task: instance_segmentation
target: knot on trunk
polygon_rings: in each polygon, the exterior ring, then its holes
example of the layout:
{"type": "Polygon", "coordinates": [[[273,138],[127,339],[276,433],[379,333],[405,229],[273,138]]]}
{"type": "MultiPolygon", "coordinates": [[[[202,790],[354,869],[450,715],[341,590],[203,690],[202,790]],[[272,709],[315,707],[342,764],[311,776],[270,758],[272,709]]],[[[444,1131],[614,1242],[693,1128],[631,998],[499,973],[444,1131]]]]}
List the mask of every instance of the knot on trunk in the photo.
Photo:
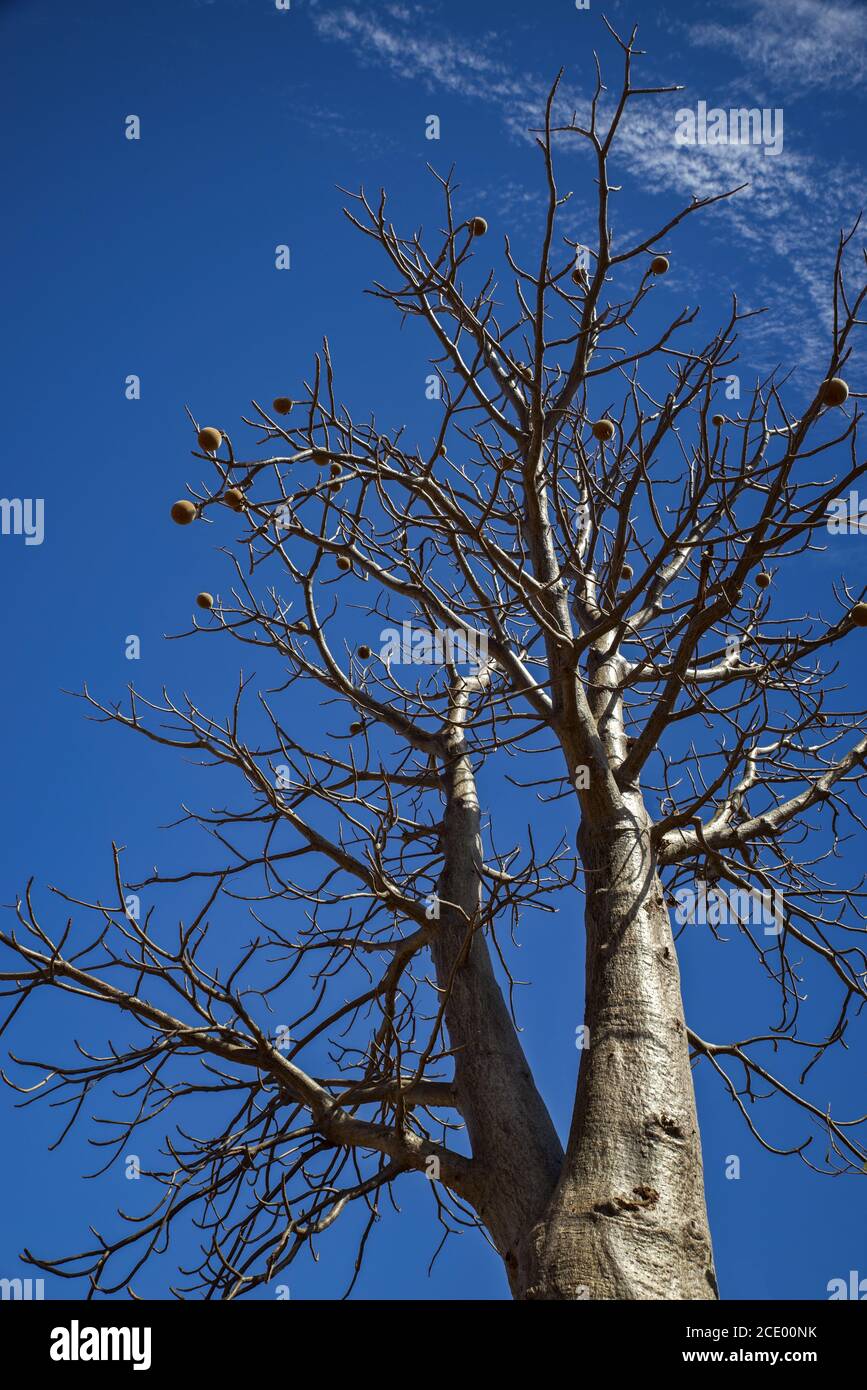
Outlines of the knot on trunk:
{"type": "Polygon", "coordinates": [[[659,1201],[660,1195],[656,1189],[647,1185],[641,1185],[633,1187],[631,1196],[616,1195],[605,1201],[594,1204],[592,1211],[600,1215],[615,1216],[623,1212],[634,1212],[653,1206],[659,1201]]]}

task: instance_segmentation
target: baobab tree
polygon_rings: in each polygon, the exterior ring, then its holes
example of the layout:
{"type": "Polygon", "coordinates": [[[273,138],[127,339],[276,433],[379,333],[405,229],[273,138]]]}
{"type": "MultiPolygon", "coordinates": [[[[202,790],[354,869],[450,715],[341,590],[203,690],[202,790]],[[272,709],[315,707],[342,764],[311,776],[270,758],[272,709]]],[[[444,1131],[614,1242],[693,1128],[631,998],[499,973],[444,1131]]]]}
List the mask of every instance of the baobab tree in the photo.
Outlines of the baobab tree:
{"type": "Polygon", "coordinates": [[[70,1100],[73,1120],[102,1087],[124,1098],[111,1121],[108,1163],[118,1162],[140,1131],[160,1129],[164,1160],[146,1169],[154,1205],[74,1256],[24,1255],[42,1270],[87,1281],[91,1294],[123,1290],[188,1217],[201,1233],[201,1259],[176,1290],[185,1296],[231,1299],[273,1282],[349,1208],[367,1210],[351,1288],[391,1188],[426,1182],[445,1233],[470,1224],[487,1232],[519,1300],[717,1298],[692,1071],[711,1069],[760,1143],[775,1150],[751,1101],[774,1094],[803,1115],[806,1136],[790,1153],[826,1173],[863,1173],[862,1120],[833,1117],[812,1072],[867,997],[861,885],[839,883],[839,846],[858,818],[867,732],[829,681],[829,656],[867,625],[865,597],[839,580],[826,615],[787,612],[786,573],[825,542],[828,509],[865,474],[855,446],[861,413],[845,377],[865,292],[847,293],[845,266],[854,231],[839,238],[827,356],[806,392],[771,374],[731,410],[722,387],[738,357],[739,303],[709,339],[687,310],[656,334],[645,326],[682,222],[737,191],[695,199],[626,248],[612,237],[609,159],[629,104],[677,89],[635,85],[636,43],[613,34],[624,64],[617,100],[598,81],[585,118],[563,114],[555,82],[537,138],[548,197],[538,262],[524,266],[504,239],[511,308],[485,264],[485,219],[460,209],[452,176],[436,178],[444,222],[434,239],[395,229],[382,197],[349,196],[348,221],[381,251],[388,271],[371,293],[433,335],[437,430],[423,448],[340,405],[327,341],[307,384],[244,420],[257,441],[242,452],[226,428],[193,424],[208,478],[171,509],[176,523],[234,528],[229,597],[202,595],[193,641],[219,635],[248,647],[258,675],[241,675],[228,716],[166,694],[109,702],[83,690],[90,713],[234,778],[240,804],[184,813],[210,837],[210,858],[131,883],[116,845],[110,891],[95,903],[55,889],[65,920],[50,925],[30,886],[2,938],[10,1019],[36,994],[61,991],[127,1016],[123,1040],[102,1056],[80,1050],[50,1062],[22,1058],[8,1078],[28,1099],[70,1100]],[[525,1054],[515,1020],[508,936],[532,913],[558,911],[580,934],[583,897],[584,1029],[570,1133],[559,1137],[525,1054]],[[724,912],[779,992],[781,1014],[762,1035],[710,1041],[683,1015],[677,945],[680,929],[715,933],[724,912]],[[589,244],[565,236],[557,154],[566,142],[585,141],[594,162],[599,215],[589,244]],[[840,989],[840,1011],[826,1038],[800,1037],[802,977],[824,971],[840,989]],[[517,845],[505,843],[487,789],[508,778],[510,822],[528,827],[517,845]],[[532,825],[540,797],[560,830],[549,845],[532,825]],[[177,896],[196,892],[197,908],[178,925],[177,896]],[[804,1064],[794,1083],[782,1063],[788,1049],[804,1064]]]}

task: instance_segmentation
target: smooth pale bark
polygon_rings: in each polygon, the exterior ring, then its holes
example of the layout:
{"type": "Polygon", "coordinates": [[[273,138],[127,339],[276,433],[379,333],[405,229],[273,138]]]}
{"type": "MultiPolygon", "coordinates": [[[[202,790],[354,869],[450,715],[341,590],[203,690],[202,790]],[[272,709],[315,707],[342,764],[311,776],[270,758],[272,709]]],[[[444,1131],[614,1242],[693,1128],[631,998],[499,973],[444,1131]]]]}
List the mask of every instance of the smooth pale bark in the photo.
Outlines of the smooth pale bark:
{"type": "Polygon", "coordinates": [[[701,1152],[680,989],[678,964],[667,913],[651,853],[645,815],[639,797],[626,796],[623,814],[615,822],[581,827],[579,846],[587,877],[586,1022],[590,1044],[582,1054],[573,1120],[560,1182],[545,1218],[530,1232],[521,1253],[517,1296],[526,1299],[700,1300],[718,1297],[705,1204],[701,1152]]]}
{"type": "Polygon", "coordinates": [[[481,894],[479,805],[470,761],[457,751],[444,772],[446,805],[442,829],[444,869],[439,883],[440,917],[433,947],[438,986],[445,996],[445,1020],[454,1057],[456,1088],[480,1181],[472,1200],[512,1275],[515,1265],[514,1251],[524,1232],[542,1216],[550,1201],[562,1169],[563,1149],[533,1077],[494,971],[484,935],[471,929],[477,917],[481,894]]]}

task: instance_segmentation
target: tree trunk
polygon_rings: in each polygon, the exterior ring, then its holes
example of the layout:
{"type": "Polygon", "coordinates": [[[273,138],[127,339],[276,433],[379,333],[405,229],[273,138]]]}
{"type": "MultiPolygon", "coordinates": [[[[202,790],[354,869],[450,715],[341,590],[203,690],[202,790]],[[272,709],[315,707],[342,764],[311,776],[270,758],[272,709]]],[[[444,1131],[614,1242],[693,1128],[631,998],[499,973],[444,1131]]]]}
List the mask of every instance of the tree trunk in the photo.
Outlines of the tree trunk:
{"type": "Polygon", "coordinates": [[[590,1042],[582,1053],[573,1121],[561,1177],[545,1218],[528,1232],[512,1282],[516,1297],[529,1300],[615,1299],[632,1300],[708,1300],[718,1297],[705,1204],[700,1146],[675,947],[649,840],[647,818],[639,792],[624,795],[624,809],[614,821],[580,826],[578,845],[586,874],[586,1022],[590,1042]]]}
{"type": "Polygon", "coordinates": [[[563,1148],[538,1090],[493,967],[483,932],[474,929],[481,897],[481,857],[479,804],[470,760],[456,751],[443,776],[446,803],[442,829],[443,869],[438,888],[440,915],[432,949],[438,987],[444,997],[444,1016],[454,1060],[456,1089],[479,1179],[472,1201],[513,1277],[515,1265],[513,1250],[522,1235],[547,1209],[562,1170],[563,1148]]]}

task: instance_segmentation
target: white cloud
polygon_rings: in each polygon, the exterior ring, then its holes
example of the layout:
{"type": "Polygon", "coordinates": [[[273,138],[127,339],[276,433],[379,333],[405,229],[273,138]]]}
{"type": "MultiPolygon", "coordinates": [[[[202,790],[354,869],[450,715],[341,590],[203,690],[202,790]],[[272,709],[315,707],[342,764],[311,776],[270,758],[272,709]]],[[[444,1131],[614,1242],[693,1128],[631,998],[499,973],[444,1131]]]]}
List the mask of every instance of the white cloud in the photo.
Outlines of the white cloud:
{"type": "MultiPolygon", "coordinates": [[[[675,110],[690,103],[686,92],[675,96],[641,98],[630,104],[611,158],[615,181],[651,194],[676,195],[681,205],[746,183],[750,186],[706,216],[722,219],[727,233],[760,261],[762,298],[775,312],[755,322],[751,332],[773,352],[774,338],[793,356],[813,362],[828,350],[833,260],[840,228],[855,217],[859,180],[850,168],[817,157],[789,141],[776,156],[755,145],[684,146],[675,143],[675,110]]],[[[314,24],[321,39],[349,44],[360,61],[381,65],[397,77],[473,101],[485,101],[515,140],[534,140],[531,127],[540,127],[550,80],[508,65],[502,40],[491,34],[468,41],[439,27],[433,35],[417,4],[396,0],[377,16],[348,7],[314,8],[314,24]]],[[[694,24],[686,33],[693,42],[726,48],[775,77],[800,87],[832,81],[842,71],[847,82],[863,73],[867,11],[841,0],[739,0],[744,22],[694,24]]],[[[488,191],[494,203],[520,223],[538,220],[545,190],[525,190],[514,180],[488,191]]],[[[589,107],[586,95],[563,84],[558,95],[555,124],[567,124],[574,110],[586,125],[589,107]]],[[[586,147],[578,137],[560,137],[559,150],[586,147]]],[[[604,129],[605,107],[599,113],[604,129]]]]}
{"type": "Polygon", "coordinates": [[[393,75],[409,80],[421,81],[427,86],[471,98],[486,97],[494,102],[516,97],[524,90],[524,84],[514,77],[496,53],[496,46],[490,38],[481,40],[472,46],[452,35],[431,36],[427,27],[425,10],[416,5],[392,4],[384,11],[398,27],[390,27],[382,20],[362,10],[344,6],[326,9],[317,5],[313,11],[314,28],[321,38],[350,45],[363,61],[383,64],[393,75]]]}
{"type": "Polygon", "coordinates": [[[859,0],[747,0],[740,0],[726,22],[701,22],[687,27],[688,38],[695,44],[728,51],[741,59],[748,68],[759,72],[785,90],[788,97],[824,88],[835,90],[859,85],[867,75],[867,7],[859,0]]]}

